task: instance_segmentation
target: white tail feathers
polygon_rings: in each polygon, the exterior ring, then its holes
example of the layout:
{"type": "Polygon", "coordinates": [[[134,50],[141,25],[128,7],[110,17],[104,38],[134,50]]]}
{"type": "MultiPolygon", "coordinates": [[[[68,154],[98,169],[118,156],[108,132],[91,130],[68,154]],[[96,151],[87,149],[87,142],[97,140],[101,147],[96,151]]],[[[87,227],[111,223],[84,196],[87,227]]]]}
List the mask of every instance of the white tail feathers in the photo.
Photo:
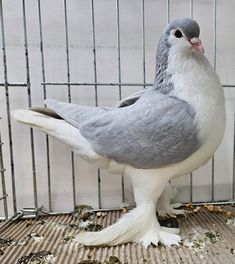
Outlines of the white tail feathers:
{"type": "Polygon", "coordinates": [[[35,127],[45,131],[49,130],[50,126],[49,120],[52,118],[34,111],[28,110],[19,109],[11,112],[12,115],[14,119],[21,123],[29,125],[31,127],[35,127]]]}
{"type": "Polygon", "coordinates": [[[21,123],[28,125],[33,128],[36,128],[46,133],[64,143],[77,154],[84,159],[92,163],[96,163],[100,167],[106,167],[108,163],[107,159],[98,155],[98,154],[94,152],[89,142],[83,137],[78,129],[70,124],[64,120],[55,118],[34,111],[28,110],[24,110],[20,109],[18,110],[12,111],[12,115],[14,119],[21,123]]]}

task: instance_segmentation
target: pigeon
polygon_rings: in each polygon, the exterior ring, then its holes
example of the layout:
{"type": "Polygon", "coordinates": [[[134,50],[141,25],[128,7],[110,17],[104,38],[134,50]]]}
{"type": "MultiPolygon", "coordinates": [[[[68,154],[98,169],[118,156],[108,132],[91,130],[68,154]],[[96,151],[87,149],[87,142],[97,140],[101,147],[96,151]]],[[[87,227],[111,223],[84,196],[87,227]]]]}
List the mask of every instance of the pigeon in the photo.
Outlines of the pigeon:
{"type": "Polygon", "coordinates": [[[136,207],[128,213],[123,215],[116,223],[98,232],[82,232],[76,235],[74,242],[86,245],[116,245],[131,242],[141,243],[146,247],[152,244],[156,245],[160,243],[167,246],[178,245],[181,240],[179,229],[162,227],[159,223],[156,213],[157,203],[160,198],[160,205],[164,203],[164,189],[171,179],[190,173],[206,163],[211,158],[221,142],[224,134],[226,116],[223,90],[219,78],[208,60],[204,55],[204,48],[199,37],[200,29],[197,22],[188,18],[176,20],[168,24],[161,35],[157,50],[156,59],[155,78],[152,87],[145,89],[133,94],[122,100],[114,107],[91,107],[62,102],[51,99],[44,100],[46,108],[35,107],[30,109],[19,109],[12,112],[13,117],[18,121],[40,130],[63,142],[78,155],[85,160],[113,173],[122,174],[130,179],[132,183],[136,207]]]}

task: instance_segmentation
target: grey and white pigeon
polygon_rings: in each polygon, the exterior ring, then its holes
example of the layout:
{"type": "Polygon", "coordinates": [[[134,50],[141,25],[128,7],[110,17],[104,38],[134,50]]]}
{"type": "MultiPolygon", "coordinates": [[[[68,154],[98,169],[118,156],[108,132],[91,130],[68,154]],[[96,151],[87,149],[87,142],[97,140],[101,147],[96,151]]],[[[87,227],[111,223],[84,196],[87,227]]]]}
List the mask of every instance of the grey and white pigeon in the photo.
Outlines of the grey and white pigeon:
{"type": "Polygon", "coordinates": [[[82,158],[108,171],[128,176],[132,181],[136,205],[135,209],[126,214],[116,223],[99,232],[89,232],[79,233],[74,240],[86,245],[115,245],[134,241],[143,243],[146,247],[152,243],[156,245],[160,242],[165,245],[177,244],[182,240],[175,229],[161,227],[156,217],[156,204],[169,180],[190,173],[204,164],[210,159],[220,144],[223,137],[225,126],[225,105],[223,91],[219,78],[204,55],[204,50],[199,36],[200,30],[196,21],[187,18],[173,21],[165,28],[159,42],[156,58],[156,74],[153,86],[149,89],[145,89],[128,97],[120,102],[117,107],[90,107],[56,101],[51,99],[44,100],[47,108],[35,108],[27,110],[15,110],[12,114],[17,121],[39,129],[63,142],[82,158]]]}

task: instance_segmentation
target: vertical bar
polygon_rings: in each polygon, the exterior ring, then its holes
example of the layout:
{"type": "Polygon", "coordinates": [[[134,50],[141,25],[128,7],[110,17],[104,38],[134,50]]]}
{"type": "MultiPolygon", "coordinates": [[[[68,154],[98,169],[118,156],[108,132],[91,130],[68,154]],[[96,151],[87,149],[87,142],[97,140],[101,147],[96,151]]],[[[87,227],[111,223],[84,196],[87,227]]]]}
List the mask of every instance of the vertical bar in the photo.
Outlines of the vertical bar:
{"type": "MultiPolygon", "coordinates": [[[[120,101],[122,97],[121,84],[121,64],[120,41],[120,19],[119,0],[117,0],[116,3],[116,9],[117,27],[117,41],[118,59],[118,72],[119,90],[119,99],[120,101]]],[[[124,177],[125,176],[121,175],[121,179],[122,197],[122,202],[125,202],[125,186],[124,177]]]]}
{"type": "Polygon", "coordinates": [[[14,159],[13,152],[12,133],[11,126],[10,107],[9,93],[8,84],[7,68],[6,51],[5,38],[4,25],[4,21],[2,4],[2,0],[0,0],[0,12],[1,30],[2,42],[3,62],[4,72],[5,92],[6,102],[7,118],[8,124],[9,144],[10,159],[11,169],[11,179],[12,189],[13,209],[15,215],[17,212],[16,190],[15,183],[15,176],[14,159]]]}
{"type": "MultiPolygon", "coordinates": [[[[190,176],[190,201],[192,204],[193,200],[193,174],[191,171],[190,176]]],[[[193,0],[190,0],[190,18],[193,19],[193,0]]]]}
{"type": "Polygon", "coordinates": [[[190,0],[190,18],[193,19],[193,0],[190,0]]]}
{"type": "MultiPolygon", "coordinates": [[[[145,53],[145,4],[144,0],[141,0],[142,12],[142,58],[143,64],[142,62],[143,66],[143,82],[145,85],[146,81],[146,67],[145,56],[146,58],[145,53]]],[[[144,88],[146,87],[144,84],[144,88]]]]}
{"type": "MultiPolygon", "coordinates": [[[[64,0],[64,13],[65,25],[66,49],[66,56],[67,74],[67,80],[69,84],[70,82],[70,70],[69,53],[69,44],[68,31],[68,27],[67,10],[67,2],[68,1],[64,0]]],[[[71,158],[72,176],[72,182],[73,200],[73,206],[75,209],[76,205],[76,193],[75,180],[75,176],[74,159],[74,154],[71,150],[71,158]]],[[[70,84],[67,85],[68,89],[68,100],[70,104],[71,102],[71,88],[70,84]]]]}
{"type": "Polygon", "coordinates": [[[117,25],[117,39],[118,55],[118,72],[119,88],[119,99],[120,101],[122,97],[121,90],[121,64],[120,47],[120,19],[119,4],[119,0],[117,0],[116,3],[117,25]]]}
{"type": "Polygon", "coordinates": [[[166,1],[167,15],[166,13],[167,17],[167,25],[170,21],[170,0],[166,0],[166,1]]]}
{"type": "Polygon", "coordinates": [[[5,178],[5,174],[4,174],[5,172],[3,160],[2,146],[1,135],[1,131],[0,133],[0,163],[1,179],[2,188],[3,202],[4,210],[5,220],[9,219],[8,218],[8,214],[7,197],[6,189],[5,178]]]}
{"type": "Polygon", "coordinates": [[[232,188],[232,201],[235,201],[235,105],[234,107],[234,135],[233,150],[233,173],[232,188]]]}
{"type": "MultiPolygon", "coordinates": [[[[217,40],[216,42],[217,36],[217,0],[214,0],[214,40],[213,57],[213,62],[214,70],[216,70],[216,64],[217,56],[216,58],[217,46],[217,40]]],[[[212,176],[211,183],[212,181],[211,192],[211,200],[214,201],[214,195],[215,189],[214,191],[215,182],[214,184],[215,170],[215,158],[213,155],[212,160],[212,176]]]]}
{"type": "MultiPolygon", "coordinates": [[[[26,71],[26,76],[27,86],[28,102],[28,106],[31,107],[32,106],[31,97],[31,88],[30,79],[29,64],[28,47],[27,30],[26,15],[25,4],[25,0],[22,0],[23,12],[23,18],[24,38],[25,55],[26,71]]],[[[34,204],[35,208],[38,208],[38,204],[37,187],[36,166],[35,163],[35,158],[34,141],[34,137],[33,130],[34,129],[30,128],[30,139],[31,147],[32,167],[33,180],[34,200],[34,204]]]]}
{"type": "MultiPolygon", "coordinates": [[[[94,70],[94,78],[95,86],[94,84],[95,92],[95,106],[98,106],[98,99],[97,82],[97,72],[96,55],[96,48],[95,31],[95,17],[94,4],[94,0],[91,0],[91,8],[92,26],[92,30],[93,46],[94,70]]],[[[98,205],[100,209],[101,207],[101,184],[100,169],[97,170],[98,186],[98,205]]]]}
{"type": "MultiPolygon", "coordinates": [[[[47,171],[48,189],[48,208],[50,213],[52,210],[52,201],[51,184],[51,180],[50,161],[50,157],[49,142],[49,138],[47,134],[46,135],[46,147],[47,165],[47,171]]],[[[42,75],[42,77],[43,83],[45,83],[45,69],[44,56],[43,41],[42,24],[41,9],[41,5],[40,1],[42,0],[38,0],[38,6],[39,24],[40,42],[41,63],[42,75]]],[[[45,84],[42,84],[43,86],[43,93],[44,101],[47,97],[46,86],[45,84]]]]}

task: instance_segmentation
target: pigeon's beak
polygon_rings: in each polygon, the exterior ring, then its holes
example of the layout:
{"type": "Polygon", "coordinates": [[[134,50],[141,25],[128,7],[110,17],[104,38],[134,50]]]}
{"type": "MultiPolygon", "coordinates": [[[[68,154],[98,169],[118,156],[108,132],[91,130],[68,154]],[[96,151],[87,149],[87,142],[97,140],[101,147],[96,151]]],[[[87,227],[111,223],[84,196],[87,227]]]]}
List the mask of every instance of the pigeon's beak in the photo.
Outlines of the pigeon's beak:
{"type": "Polygon", "coordinates": [[[191,43],[192,48],[204,54],[204,48],[200,39],[201,38],[191,38],[193,39],[189,39],[190,45],[191,43]]]}

